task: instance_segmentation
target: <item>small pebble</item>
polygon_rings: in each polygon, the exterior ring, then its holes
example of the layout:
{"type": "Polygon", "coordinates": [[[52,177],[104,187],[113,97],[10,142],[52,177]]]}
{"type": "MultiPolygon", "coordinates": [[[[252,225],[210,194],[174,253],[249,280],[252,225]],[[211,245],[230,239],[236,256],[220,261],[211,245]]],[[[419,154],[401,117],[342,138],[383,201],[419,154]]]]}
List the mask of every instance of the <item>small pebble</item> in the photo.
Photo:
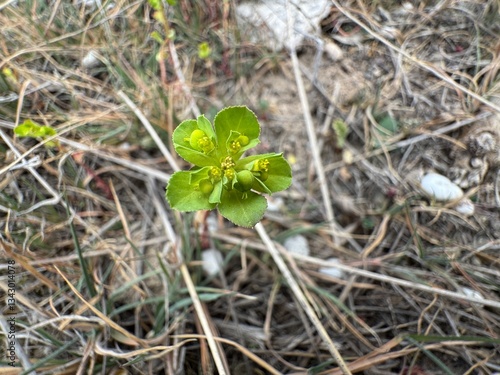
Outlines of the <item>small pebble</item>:
{"type": "Polygon", "coordinates": [[[454,208],[457,212],[467,217],[468,217],[474,214],[475,210],[475,206],[471,200],[469,199],[462,199],[454,208]]]}
{"type": "Polygon", "coordinates": [[[88,69],[96,67],[102,64],[100,60],[99,60],[97,56],[97,52],[93,50],[90,50],[83,58],[81,62],[82,67],[88,69]]]}
{"type": "Polygon", "coordinates": [[[202,267],[205,273],[209,276],[213,276],[219,274],[219,273],[223,266],[223,258],[222,254],[219,250],[215,249],[208,249],[201,252],[202,263],[202,267]]]}
{"type": "Polygon", "coordinates": [[[424,176],[420,182],[421,187],[426,194],[438,201],[449,201],[458,199],[463,196],[463,192],[461,188],[452,182],[446,177],[442,175],[435,173],[429,173],[424,176]]]}
{"type": "Polygon", "coordinates": [[[125,142],[121,143],[118,147],[120,148],[118,149],[125,150],[130,150],[132,147],[130,143],[128,142],[125,142]]]}
{"type": "Polygon", "coordinates": [[[219,225],[218,220],[216,215],[211,214],[207,217],[206,221],[207,227],[209,233],[214,233],[218,231],[219,229],[219,225]]]}
{"type": "Polygon", "coordinates": [[[290,253],[295,254],[306,256],[309,256],[310,252],[309,245],[306,237],[305,237],[301,235],[294,235],[290,237],[289,237],[284,241],[283,245],[290,253]]]}
{"type": "Polygon", "coordinates": [[[268,211],[273,212],[281,212],[284,206],[284,200],[280,197],[275,198],[271,197],[267,197],[268,205],[268,211]]]}
{"type": "MultiPolygon", "coordinates": [[[[319,272],[325,275],[340,279],[343,279],[345,275],[344,271],[338,268],[334,267],[319,267],[319,272]]],[[[325,261],[332,263],[341,263],[339,259],[337,258],[329,258],[325,261]]]]}
{"type": "MultiPolygon", "coordinates": [[[[485,298],[477,291],[471,288],[466,287],[462,287],[461,290],[462,293],[468,297],[476,298],[477,299],[484,300],[485,298]]],[[[483,307],[482,306],[484,305],[482,305],[478,303],[475,305],[483,307]]]]}
{"type": "Polygon", "coordinates": [[[325,42],[324,49],[328,57],[333,61],[338,61],[342,59],[343,57],[343,50],[335,43],[332,41],[328,40],[326,41],[325,42]]]}

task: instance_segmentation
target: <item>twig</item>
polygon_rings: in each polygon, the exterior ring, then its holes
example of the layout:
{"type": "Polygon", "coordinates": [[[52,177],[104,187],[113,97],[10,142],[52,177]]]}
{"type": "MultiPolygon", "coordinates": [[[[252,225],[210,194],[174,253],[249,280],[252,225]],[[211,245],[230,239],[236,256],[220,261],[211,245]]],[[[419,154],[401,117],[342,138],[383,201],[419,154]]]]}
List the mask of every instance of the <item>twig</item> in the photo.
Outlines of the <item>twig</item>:
{"type": "Polygon", "coordinates": [[[342,7],[338,1],[332,0],[332,2],[338,10],[344,14],[348,18],[362,28],[373,37],[391,49],[397,52],[422,69],[427,71],[433,74],[455,88],[469,95],[484,104],[500,112],[500,106],[499,106],[484,98],[456,82],[444,73],[440,71],[430,63],[425,61],[420,60],[393,44],[383,37],[370,29],[369,27],[352,15],[349,11],[342,7]]]}
{"type": "Polygon", "coordinates": [[[133,170],[147,175],[155,178],[163,182],[168,182],[170,178],[169,174],[162,172],[158,170],[136,162],[118,157],[110,154],[103,150],[98,148],[93,148],[87,145],[68,139],[59,137],[58,140],[62,143],[79,150],[91,153],[102,159],[110,161],[117,164],[133,170]]]}
{"type": "MultiPolygon", "coordinates": [[[[339,243],[335,233],[339,232],[339,226],[335,220],[333,209],[326,180],[324,168],[322,163],[316,135],[309,107],[308,101],[301,74],[295,47],[292,42],[290,52],[294,74],[298,91],[307,132],[314,164],[319,181],[322,197],[326,212],[327,220],[331,229],[334,243],[339,243]]],[[[292,21],[288,15],[288,28],[289,38],[292,38],[292,21]]],[[[288,11],[289,3],[287,0],[287,15],[288,11]]]]}
{"type": "Polygon", "coordinates": [[[153,139],[160,150],[175,172],[180,170],[180,169],[175,160],[149,121],[138,108],[123,91],[119,90],[117,93],[123,101],[127,104],[144,126],[150,135],[153,139]]]}
{"type": "MultiPolygon", "coordinates": [[[[13,152],[16,156],[19,161],[19,158],[21,162],[26,163],[27,167],[26,168],[35,178],[53,197],[37,203],[25,210],[17,212],[17,215],[23,215],[30,212],[43,206],[50,205],[55,205],[59,203],[61,198],[61,195],[51,187],[45,179],[32,167],[27,164],[21,153],[17,149],[10,141],[7,135],[0,129],[0,136],[5,142],[13,152]]],[[[64,206],[66,206],[64,202],[62,202],[64,206]]]]}
{"type": "MultiPolygon", "coordinates": [[[[435,132],[423,134],[385,146],[386,150],[391,151],[401,148],[407,147],[425,140],[431,137],[436,136],[450,132],[472,123],[486,118],[492,115],[489,111],[478,115],[472,118],[468,118],[451,124],[434,131],[435,132]]],[[[382,154],[385,151],[382,149],[376,149],[376,150],[366,153],[355,155],[350,163],[353,164],[364,160],[368,158],[382,154]]],[[[346,165],[346,161],[341,161],[339,162],[333,163],[324,168],[326,172],[346,165]]]]}
{"type": "Polygon", "coordinates": [[[181,272],[194,306],[196,312],[201,324],[210,348],[216,366],[218,371],[219,375],[223,375],[227,374],[218,350],[218,347],[211,330],[210,325],[204,313],[203,308],[200,301],[188,269],[184,261],[180,266],[180,270],[181,272]]]}
{"type": "Polygon", "coordinates": [[[306,313],[311,321],[326,344],[330,352],[340,368],[341,368],[344,375],[350,375],[351,373],[341,356],[335,345],[329,336],[319,319],[310,305],[292,274],[279,252],[265,230],[261,222],[255,224],[255,228],[273,259],[292,291],[302,308],[306,313]]]}
{"type": "Polygon", "coordinates": [[[1,10],[6,7],[10,4],[15,2],[17,0],[7,0],[2,4],[0,4],[0,10],[1,10]]]}
{"type": "Polygon", "coordinates": [[[454,292],[438,288],[434,288],[426,285],[418,284],[418,283],[400,279],[394,277],[381,274],[334,262],[327,262],[324,260],[296,254],[290,254],[296,259],[323,267],[333,267],[357,275],[392,284],[400,285],[401,286],[440,295],[457,300],[457,299],[492,307],[500,308],[500,302],[496,301],[467,296],[467,295],[454,292]]]}
{"type": "MultiPolygon", "coordinates": [[[[336,268],[353,274],[388,283],[390,283],[414,289],[441,295],[455,299],[460,299],[466,301],[494,307],[500,308],[500,302],[496,301],[470,297],[464,294],[457,293],[424,285],[369,271],[344,264],[335,262],[328,262],[323,259],[313,258],[313,257],[296,254],[290,254],[294,259],[319,266],[336,268]]],[[[213,233],[214,237],[235,245],[241,244],[241,240],[236,238],[218,233],[213,233]]],[[[252,248],[264,251],[269,249],[260,243],[255,241],[246,241],[246,246],[252,248]]],[[[492,242],[487,244],[485,248],[478,248],[477,251],[480,251],[493,248],[496,249],[496,242],[492,242]]]]}
{"type": "MultiPolygon", "coordinates": [[[[234,341],[221,337],[216,337],[215,339],[216,341],[230,345],[234,347],[247,357],[266,370],[273,375],[278,375],[282,374],[282,373],[273,368],[270,364],[266,362],[256,355],[250,350],[234,341]]],[[[190,334],[183,334],[181,335],[175,335],[175,337],[183,339],[196,338],[206,338],[202,335],[190,334]]]]}
{"type": "Polygon", "coordinates": [[[62,278],[71,290],[78,298],[81,302],[96,315],[100,318],[111,328],[115,330],[123,335],[138,345],[140,345],[143,347],[148,347],[145,341],[124,329],[123,327],[116,323],[85,299],[84,297],[76,288],[65,275],[58,267],[54,265],[54,268],[57,272],[62,278]]]}
{"type": "Polygon", "coordinates": [[[188,86],[187,86],[184,75],[181,69],[180,64],[174,42],[171,39],[169,42],[169,50],[172,60],[176,74],[177,78],[181,84],[181,86],[189,102],[190,108],[194,115],[197,117],[201,115],[201,113],[188,86]]]}

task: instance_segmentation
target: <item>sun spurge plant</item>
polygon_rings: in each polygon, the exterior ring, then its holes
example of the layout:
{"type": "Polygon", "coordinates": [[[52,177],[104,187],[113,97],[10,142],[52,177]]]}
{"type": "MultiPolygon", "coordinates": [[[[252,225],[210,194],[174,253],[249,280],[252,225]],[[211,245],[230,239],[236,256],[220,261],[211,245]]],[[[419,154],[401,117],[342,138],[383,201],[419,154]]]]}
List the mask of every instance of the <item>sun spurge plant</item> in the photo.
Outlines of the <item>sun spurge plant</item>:
{"type": "Polygon", "coordinates": [[[216,115],[213,126],[205,116],[201,115],[197,119],[183,121],[173,132],[173,142],[176,152],[184,159],[195,166],[188,171],[180,171],[173,174],[167,186],[166,197],[172,208],[182,211],[211,210],[217,208],[222,215],[238,226],[253,227],[262,217],[267,207],[267,200],[261,193],[270,194],[287,189],[291,184],[292,179],[290,166],[281,154],[271,153],[242,157],[245,152],[259,144],[260,125],[254,113],[244,106],[224,108],[216,115]]]}
{"type": "MultiPolygon", "coordinates": [[[[53,136],[57,134],[56,130],[49,126],[43,126],[29,119],[23,122],[23,123],[18,125],[14,128],[14,132],[16,136],[21,137],[40,138],[44,140],[53,136]]],[[[46,147],[54,147],[59,145],[57,140],[45,142],[46,147]]]]}

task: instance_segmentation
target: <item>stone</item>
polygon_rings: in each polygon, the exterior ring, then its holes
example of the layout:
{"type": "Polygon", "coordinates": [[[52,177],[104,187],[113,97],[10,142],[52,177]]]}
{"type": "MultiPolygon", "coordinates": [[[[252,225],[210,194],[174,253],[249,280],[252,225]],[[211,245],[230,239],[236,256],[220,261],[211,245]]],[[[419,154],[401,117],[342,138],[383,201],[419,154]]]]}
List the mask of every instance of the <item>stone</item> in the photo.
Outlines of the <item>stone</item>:
{"type": "Polygon", "coordinates": [[[423,190],[429,197],[433,198],[438,201],[450,201],[459,199],[463,197],[463,191],[459,186],[452,182],[446,177],[437,173],[428,173],[421,179],[420,184],[423,190]]]}
{"type": "Polygon", "coordinates": [[[213,248],[202,251],[201,255],[202,261],[202,267],[205,273],[209,276],[213,276],[218,275],[222,268],[224,263],[222,253],[218,250],[213,248]]]}
{"type": "Polygon", "coordinates": [[[291,253],[305,256],[309,256],[310,252],[309,246],[307,238],[299,234],[287,238],[282,245],[291,253]]]}

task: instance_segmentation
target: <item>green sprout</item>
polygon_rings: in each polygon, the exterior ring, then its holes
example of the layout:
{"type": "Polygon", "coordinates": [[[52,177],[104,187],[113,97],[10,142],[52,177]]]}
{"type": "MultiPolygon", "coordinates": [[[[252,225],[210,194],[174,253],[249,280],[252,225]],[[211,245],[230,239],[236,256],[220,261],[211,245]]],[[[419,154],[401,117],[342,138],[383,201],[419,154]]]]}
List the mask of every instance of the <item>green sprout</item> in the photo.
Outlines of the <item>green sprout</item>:
{"type": "MultiPolygon", "coordinates": [[[[14,134],[18,137],[40,138],[40,139],[44,140],[53,136],[57,134],[56,130],[49,126],[43,126],[33,121],[28,119],[14,128],[14,134]]],[[[50,147],[49,148],[58,146],[59,144],[57,140],[50,140],[45,143],[46,147],[50,147]]]]}
{"type": "Polygon", "coordinates": [[[188,171],[180,171],[173,174],[167,186],[166,197],[171,207],[177,210],[186,212],[190,211],[218,209],[221,214],[236,225],[247,227],[251,227],[261,220],[267,207],[267,199],[261,194],[270,194],[287,189],[291,184],[292,178],[290,166],[281,153],[271,153],[242,157],[245,152],[259,144],[260,126],[254,113],[244,106],[224,108],[216,115],[213,126],[205,116],[201,115],[197,119],[183,121],[173,132],[173,142],[176,152],[184,159],[195,166],[188,171]]]}
{"type": "Polygon", "coordinates": [[[198,57],[203,60],[204,60],[208,59],[211,56],[212,52],[210,45],[207,42],[203,42],[198,45],[198,57]]]}

